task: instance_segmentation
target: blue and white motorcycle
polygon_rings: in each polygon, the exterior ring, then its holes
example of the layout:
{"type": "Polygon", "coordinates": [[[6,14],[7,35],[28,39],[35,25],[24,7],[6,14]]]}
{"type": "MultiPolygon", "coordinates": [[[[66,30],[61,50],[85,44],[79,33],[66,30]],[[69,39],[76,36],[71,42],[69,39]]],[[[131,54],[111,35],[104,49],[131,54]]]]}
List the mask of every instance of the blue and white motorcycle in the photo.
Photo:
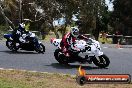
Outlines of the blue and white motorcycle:
{"type": "Polygon", "coordinates": [[[17,51],[18,49],[22,50],[31,51],[35,51],[39,53],[44,53],[45,51],[45,46],[40,42],[39,42],[34,33],[30,32],[27,34],[23,34],[21,38],[24,38],[26,40],[24,42],[20,42],[18,38],[17,40],[15,35],[15,38],[13,34],[4,34],[4,38],[6,38],[7,39],[6,44],[7,47],[12,51],[17,51]]]}
{"type": "Polygon", "coordinates": [[[54,53],[54,56],[57,61],[61,64],[65,64],[77,62],[82,63],[87,63],[92,64],[92,62],[97,66],[101,68],[104,68],[109,66],[110,62],[109,58],[101,51],[101,48],[99,42],[93,39],[89,39],[88,41],[80,40],[76,40],[75,47],[81,50],[82,51],[76,52],[70,52],[72,53],[68,58],[61,49],[60,45],[61,43],[61,39],[57,39],[53,38],[51,40],[51,44],[52,44],[57,47],[57,48],[54,53]]]}

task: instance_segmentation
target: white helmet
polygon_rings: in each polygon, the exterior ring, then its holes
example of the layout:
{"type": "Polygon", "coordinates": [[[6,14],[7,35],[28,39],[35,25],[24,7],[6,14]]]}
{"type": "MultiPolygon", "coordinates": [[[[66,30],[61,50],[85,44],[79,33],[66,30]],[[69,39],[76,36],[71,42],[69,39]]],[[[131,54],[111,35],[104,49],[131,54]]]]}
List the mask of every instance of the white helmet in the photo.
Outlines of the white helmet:
{"type": "Polygon", "coordinates": [[[21,28],[25,28],[25,24],[24,23],[20,23],[22,24],[19,24],[21,28]]]}
{"type": "Polygon", "coordinates": [[[78,27],[71,27],[71,33],[74,37],[78,37],[79,33],[79,31],[78,27]]]}

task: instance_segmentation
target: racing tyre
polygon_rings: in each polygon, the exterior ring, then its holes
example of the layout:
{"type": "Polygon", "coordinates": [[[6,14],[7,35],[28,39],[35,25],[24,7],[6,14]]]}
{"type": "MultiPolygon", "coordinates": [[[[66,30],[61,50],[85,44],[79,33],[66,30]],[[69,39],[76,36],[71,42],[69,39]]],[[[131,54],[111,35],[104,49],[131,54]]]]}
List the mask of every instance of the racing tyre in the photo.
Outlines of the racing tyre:
{"type": "Polygon", "coordinates": [[[110,62],[109,58],[104,54],[98,57],[93,57],[93,59],[92,59],[94,64],[97,66],[101,68],[105,68],[109,66],[110,62]]]}
{"type": "Polygon", "coordinates": [[[39,52],[37,53],[43,53],[43,55],[45,51],[45,47],[41,42],[40,45],[37,51],[39,52]]]}
{"type": "Polygon", "coordinates": [[[54,56],[57,61],[61,64],[63,64],[67,65],[68,63],[67,59],[63,53],[62,53],[60,49],[56,49],[54,53],[54,56]]]}
{"type": "Polygon", "coordinates": [[[11,41],[6,41],[6,46],[11,50],[15,52],[20,48],[18,48],[16,47],[15,43],[14,43],[11,41]]]}

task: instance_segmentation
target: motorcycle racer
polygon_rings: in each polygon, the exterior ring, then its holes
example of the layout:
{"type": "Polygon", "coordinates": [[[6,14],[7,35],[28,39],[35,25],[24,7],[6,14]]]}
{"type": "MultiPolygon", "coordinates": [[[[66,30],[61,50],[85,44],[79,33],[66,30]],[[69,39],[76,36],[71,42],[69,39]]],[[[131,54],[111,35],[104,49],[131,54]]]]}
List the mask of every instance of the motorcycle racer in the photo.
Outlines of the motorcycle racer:
{"type": "Polygon", "coordinates": [[[88,38],[84,36],[79,34],[79,30],[77,26],[73,27],[71,27],[71,31],[63,36],[60,46],[62,51],[63,51],[66,56],[67,56],[71,55],[68,53],[73,52],[77,52],[82,51],[80,49],[76,48],[75,44],[75,40],[80,39],[88,40],[88,38]]]}
{"type": "Polygon", "coordinates": [[[24,23],[20,23],[18,27],[18,28],[13,31],[13,35],[15,40],[21,43],[25,43],[26,41],[27,33],[28,35],[29,31],[26,31],[25,26],[25,24],[24,23]]]}

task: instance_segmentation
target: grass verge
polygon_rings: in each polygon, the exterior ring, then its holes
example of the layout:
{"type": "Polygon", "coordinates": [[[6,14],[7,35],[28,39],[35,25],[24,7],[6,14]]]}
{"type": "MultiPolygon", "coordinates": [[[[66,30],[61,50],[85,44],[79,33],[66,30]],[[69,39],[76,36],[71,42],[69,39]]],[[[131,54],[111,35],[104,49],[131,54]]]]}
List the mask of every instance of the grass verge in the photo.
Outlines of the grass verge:
{"type": "Polygon", "coordinates": [[[0,88],[107,88],[105,87],[110,88],[132,88],[132,85],[130,84],[87,84],[83,86],[81,86],[76,83],[75,76],[66,75],[54,73],[48,73],[32,72],[16,70],[0,70],[0,88]]]}

